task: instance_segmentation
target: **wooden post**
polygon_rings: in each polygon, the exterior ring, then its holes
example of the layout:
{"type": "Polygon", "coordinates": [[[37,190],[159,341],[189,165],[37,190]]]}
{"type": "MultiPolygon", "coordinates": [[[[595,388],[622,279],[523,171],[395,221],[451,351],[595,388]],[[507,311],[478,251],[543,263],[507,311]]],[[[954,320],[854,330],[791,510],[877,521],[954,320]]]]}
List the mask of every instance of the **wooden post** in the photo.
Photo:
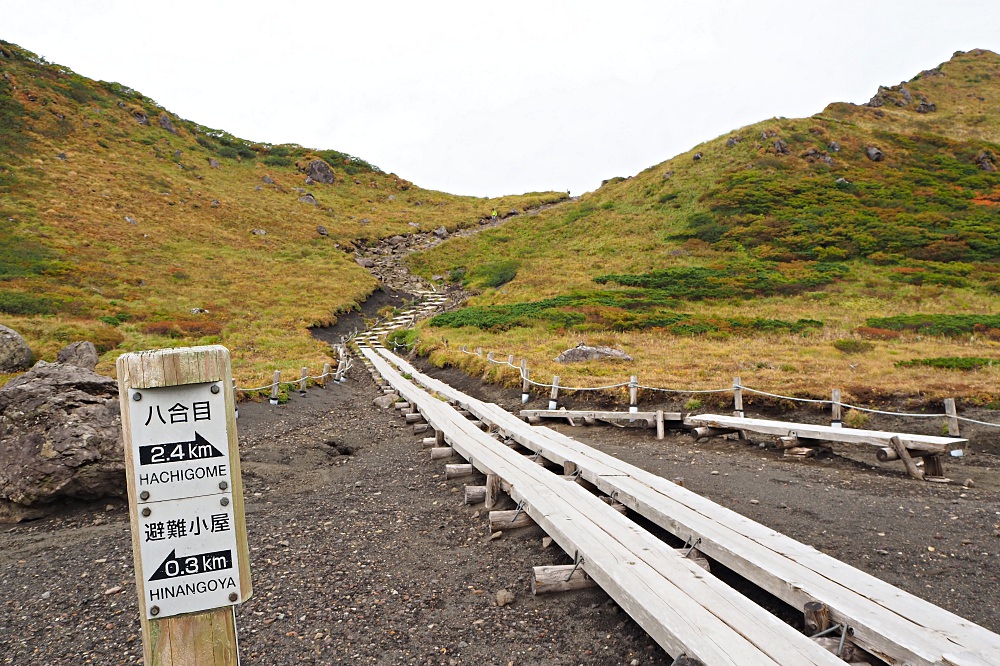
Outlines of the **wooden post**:
{"type": "Polygon", "coordinates": [[[552,386],[550,394],[550,397],[548,409],[550,410],[554,410],[558,409],[558,402],[559,380],[559,376],[553,376],[552,386]]]}
{"type": "Polygon", "coordinates": [[[500,498],[501,488],[500,477],[495,474],[487,474],[486,479],[486,484],[485,507],[488,511],[498,504],[500,498]]]}
{"type": "Polygon", "coordinates": [[[271,392],[270,401],[269,401],[271,405],[277,405],[278,403],[279,390],[280,380],[280,371],[276,369],[273,376],[273,380],[271,392]]]}
{"type": "Polygon", "coordinates": [[[482,349],[481,347],[477,347],[475,352],[477,356],[483,357],[482,356],[482,349]]]}
{"type": "Polygon", "coordinates": [[[445,438],[445,434],[443,430],[437,430],[435,433],[435,442],[437,446],[445,446],[446,444],[445,438]]]}
{"type": "Polygon", "coordinates": [[[809,601],[804,606],[804,633],[809,636],[824,631],[829,628],[830,624],[829,608],[824,603],[817,601],[809,601]]]}
{"type": "Polygon", "coordinates": [[[841,390],[838,388],[832,390],[832,401],[831,427],[839,428],[842,427],[842,413],[841,390]]]}
{"type": "Polygon", "coordinates": [[[326,388],[328,384],[329,378],[331,374],[331,364],[325,363],[323,369],[320,384],[323,388],[326,388]]]}
{"type": "Polygon", "coordinates": [[[637,398],[637,393],[638,389],[637,376],[634,375],[630,377],[629,386],[629,398],[630,400],[629,413],[638,413],[637,398]]]}
{"type": "Polygon", "coordinates": [[[733,380],[734,402],[734,411],[733,415],[742,418],[744,417],[743,399],[741,378],[736,376],[733,380]]]}
{"type": "Polygon", "coordinates": [[[508,365],[513,366],[514,362],[514,355],[510,354],[507,361],[508,365]]]}
{"type": "Polygon", "coordinates": [[[454,453],[454,449],[451,447],[434,447],[430,449],[430,457],[432,460],[437,459],[441,459],[450,458],[454,453]]]}
{"type": "Polygon", "coordinates": [[[491,362],[495,359],[493,357],[494,355],[492,351],[487,354],[487,360],[491,362]]]}
{"type": "Polygon", "coordinates": [[[947,417],[948,436],[959,437],[960,433],[955,401],[953,398],[948,398],[944,400],[945,410],[947,417]]]}
{"type": "MultiPolygon", "coordinates": [[[[229,351],[220,345],[122,354],[116,362],[122,419],[127,488],[144,661],[151,666],[238,666],[239,660],[235,616],[230,604],[248,600],[252,595],[233,391],[226,390],[232,383],[229,351]],[[144,539],[150,527],[165,517],[210,508],[232,519],[211,546],[225,548],[226,557],[212,557],[213,578],[229,577],[232,586],[208,596],[200,594],[195,599],[160,601],[159,595],[167,586],[147,559],[162,559],[144,539]],[[170,474],[180,469],[204,469],[193,450],[204,454],[206,445],[221,455],[212,457],[216,471],[226,459],[227,479],[195,487],[190,481],[144,486],[143,476],[170,474]],[[201,422],[192,442],[178,440],[194,421],[180,421],[180,414],[201,422]],[[154,465],[148,461],[183,450],[187,459],[154,465]],[[217,607],[198,606],[204,601],[217,607]],[[186,411],[172,411],[178,404],[186,411]]],[[[182,549],[200,545],[177,537],[169,546],[182,555],[195,555],[182,549]]],[[[170,577],[168,562],[179,563],[172,551],[160,565],[170,577]]],[[[185,575],[185,582],[194,582],[198,575],[185,575]]]]}
{"type": "Polygon", "coordinates": [[[527,360],[522,358],[520,368],[522,379],[522,391],[521,400],[522,404],[526,404],[529,399],[529,390],[530,388],[529,373],[527,365],[527,360]]]}
{"type": "Polygon", "coordinates": [[[664,413],[662,409],[656,411],[656,438],[659,440],[663,440],[665,435],[664,417],[664,413]]]}
{"type": "Polygon", "coordinates": [[[304,366],[301,370],[299,385],[299,395],[306,395],[306,390],[308,373],[308,369],[304,366]]]}
{"type": "Polygon", "coordinates": [[[413,429],[413,434],[416,435],[421,434],[429,430],[430,428],[429,424],[423,423],[416,423],[412,425],[413,429]]]}
{"type": "Polygon", "coordinates": [[[908,474],[914,479],[923,480],[923,472],[917,468],[908,451],[902,443],[898,436],[894,436],[889,440],[897,454],[903,462],[908,474]]]}
{"type": "Polygon", "coordinates": [[[236,380],[234,377],[232,380],[232,390],[233,396],[234,412],[235,418],[239,419],[239,402],[237,399],[237,387],[236,380]]]}
{"type": "Polygon", "coordinates": [[[343,379],[343,368],[345,361],[341,358],[338,362],[336,371],[334,377],[334,382],[341,383],[343,379]]]}

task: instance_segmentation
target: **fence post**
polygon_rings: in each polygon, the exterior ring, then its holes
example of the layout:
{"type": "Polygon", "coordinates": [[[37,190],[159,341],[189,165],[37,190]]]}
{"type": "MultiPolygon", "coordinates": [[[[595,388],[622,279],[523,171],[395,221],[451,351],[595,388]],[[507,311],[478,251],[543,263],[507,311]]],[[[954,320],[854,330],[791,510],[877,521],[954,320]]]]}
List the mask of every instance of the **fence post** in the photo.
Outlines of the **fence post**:
{"type": "Polygon", "coordinates": [[[513,366],[514,360],[514,355],[512,354],[511,353],[508,357],[508,362],[507,360],[508,365],[509,365],[513,366]]]}
{"type": "Polygon", "coordinates": [[[273,376],[273,380],[271,392],[270,401],[269,401],[271,405],[277,405],[278,401],[280,378],[280,371],[276,369],[273,376]]]}
{"type": "Polygon", "coordinates": [[[306,390],[308,373],[308,369],[304,366],[301,370],[299,385],[299,395],[306,395],[306,390]]]}
{"type": "Polygon", "coordinates": [[[832,414],[831,427],[838,428],[842,428],[842,413],[841,390],[838,388],[832,390],[832,414]]]}
{"type": "Polygon", "coordinates": [[[630,377],[629,386],[629,413],[638,413],[637,398],[637,393],[638,389],[637,376],[634,375],[630,377]]]}
{"type": "Polygon", "coordinates": [[[239,418],[239,404],[237,398],[237,387],[236,380],[237,379],[233,378],[231,384],[233,399],[234,408],[234,412],[235,418],[239,418]]]}
{"type": "Polygon", "coordinates": [[[328,382],[331,372],[331,364],[329,363],[324,364],[321,381],[321,385],[323,388],[327,388],[328,382]]]}
{"type": "Polygon", "coordinates": [[[494,358],[494,354],[492,351],[487,354],[487,359],[489,362],[493,362],[494,358]]]}
{"type": "Polygon", "coordinates": [[[520,366],[520,370],[522,378],[522,391],[521,400],[522,404],[526,404],[529,400],[529,392],[530,386],[529,373],[526,359],[522,358],[520,366]]]}
{"type": "Polygon", "coordinates": [[[958,422],[955,400],[952,398],[948,398],[944,400],[945,411],[947,416],[947,424],[949,436],[956,437],[960,436],[959,421],[958,422]]]}
{"type": "Polygon", "coordinates": [[[548,409],[550,410],[554,410],[558,409],[558,402],[559,380],[559,376],[553,376],[552,386],[550,394],[549,406],[548,409]]]}
{"type": "Polygon", "coordinates": [[[734,403],[734,415],[741,418],[744,417],[743,397],[741,380],[740,376],[733,379],[734,403]]]}

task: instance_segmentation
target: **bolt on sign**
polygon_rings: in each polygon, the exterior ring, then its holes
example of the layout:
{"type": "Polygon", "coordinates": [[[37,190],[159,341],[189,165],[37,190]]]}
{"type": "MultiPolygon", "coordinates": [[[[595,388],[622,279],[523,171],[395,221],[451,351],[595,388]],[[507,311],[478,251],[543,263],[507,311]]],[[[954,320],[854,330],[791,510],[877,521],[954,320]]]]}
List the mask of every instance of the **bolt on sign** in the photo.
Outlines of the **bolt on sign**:
{"type": "MultiPolygon", "coordinates": [[[[235,410],[228,350],[219,345],[124,354],[117,363],[122,411],[128,489],[137,585],[147,663],[178,664],[203,662],[155,660],[157,649],[176,654],[168,644],[179,639],[191,643],[192,628],[214,612],[229,612],[222,624],[233,624],[232,651],[235,655],[235,627],[230,606],[243,602],[252,594],[235,421],[235,410]],[[169,639],[175,624],[179,637],[169,639]]],[[[218,643],[220,634],[209,620],[205,641],[218,643]]],[[[210,664],[238,663],[223,660],[204,662],[210,664]]],[[[204,648],[215,651],[216,644],[204,648]]]]}

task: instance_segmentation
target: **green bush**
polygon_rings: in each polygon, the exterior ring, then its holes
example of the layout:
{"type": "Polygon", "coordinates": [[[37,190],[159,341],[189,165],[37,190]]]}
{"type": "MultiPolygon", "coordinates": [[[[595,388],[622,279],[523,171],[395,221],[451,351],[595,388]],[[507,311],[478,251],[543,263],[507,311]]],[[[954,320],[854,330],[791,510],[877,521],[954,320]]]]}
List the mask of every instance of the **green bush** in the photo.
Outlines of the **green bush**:
{"type": "Polygon", "coordinates": [[[874,349],[874,345],[868,341],[851,338],[839,339],[833,342],[833,346],[838,350],[846,354],[855,354],[866,353],[874,349]]]}
{"type": "Polygon", "coordinates": [[[513,280],[520,265],[516,259],[506,261],[489,263],[478,266],[472,269],[467,276],[469,283],[481,288],[496,288],[513,280]]]}
{"type": "Polygon", "coordinates": [[[896,363],[896,367],[916,367],[920,366],[954,370],[971,371],[993,366],[996,362],[995,359],[991,359],[976,357],[938,357],[936,358],[914,359],[906,361],[900,361],[896,363]]]}
{"type": "Polygon", "coordinates": [[[971,334],[978,329],[1000,329],[1000,315],[968,315],[964,314],[950,315],[946,314],[930,315],[920,315],[900,315],[878,318],[869,318],[866,322],[867,326],[897,331],[910,331],[930,335],[938,335],[954,337],[971,334]]]}

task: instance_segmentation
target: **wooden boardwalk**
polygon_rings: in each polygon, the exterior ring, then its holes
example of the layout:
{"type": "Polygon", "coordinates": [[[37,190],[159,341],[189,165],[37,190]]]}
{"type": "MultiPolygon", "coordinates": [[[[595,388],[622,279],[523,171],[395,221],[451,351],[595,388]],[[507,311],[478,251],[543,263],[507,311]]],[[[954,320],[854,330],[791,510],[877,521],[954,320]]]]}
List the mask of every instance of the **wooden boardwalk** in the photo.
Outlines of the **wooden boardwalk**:
{"type": "Polygon", "coordinates": [[[416,407],[431,426],[444,433],[445,441],[481,472],[504,479],[513,500],[567,552],[579,555],[584,570],[672,656],[685,655],[709,665],[734,666],[808,664],[843,665],[842,661],[700,568],[574,481],[557,475],[494,439],[445,402],[405,378],[376,351],[362,347],[363,354],[406,400],[416,407]]]}
{"type": "MultiPolygon", "coordinates": [[[[1000,665],[1000,636],[779,533],[709,501],[677,485],[544,427],[532,427],[495,405],[473,399],[439,381],[417,372],[412,366],[384,350],[376,350],[424,387],[454,402],[503,435],[575,473],[646,518],[688,542],[697,541],[702,552],[795,607],[802,608],[807,602],[818,601],[828,605],[832,621],[851,627],[852,641],[891,664],[947,664],[969,666],[1000,665]]],[[[661,642],[670,654],[679,654],[661,642]]]]}

